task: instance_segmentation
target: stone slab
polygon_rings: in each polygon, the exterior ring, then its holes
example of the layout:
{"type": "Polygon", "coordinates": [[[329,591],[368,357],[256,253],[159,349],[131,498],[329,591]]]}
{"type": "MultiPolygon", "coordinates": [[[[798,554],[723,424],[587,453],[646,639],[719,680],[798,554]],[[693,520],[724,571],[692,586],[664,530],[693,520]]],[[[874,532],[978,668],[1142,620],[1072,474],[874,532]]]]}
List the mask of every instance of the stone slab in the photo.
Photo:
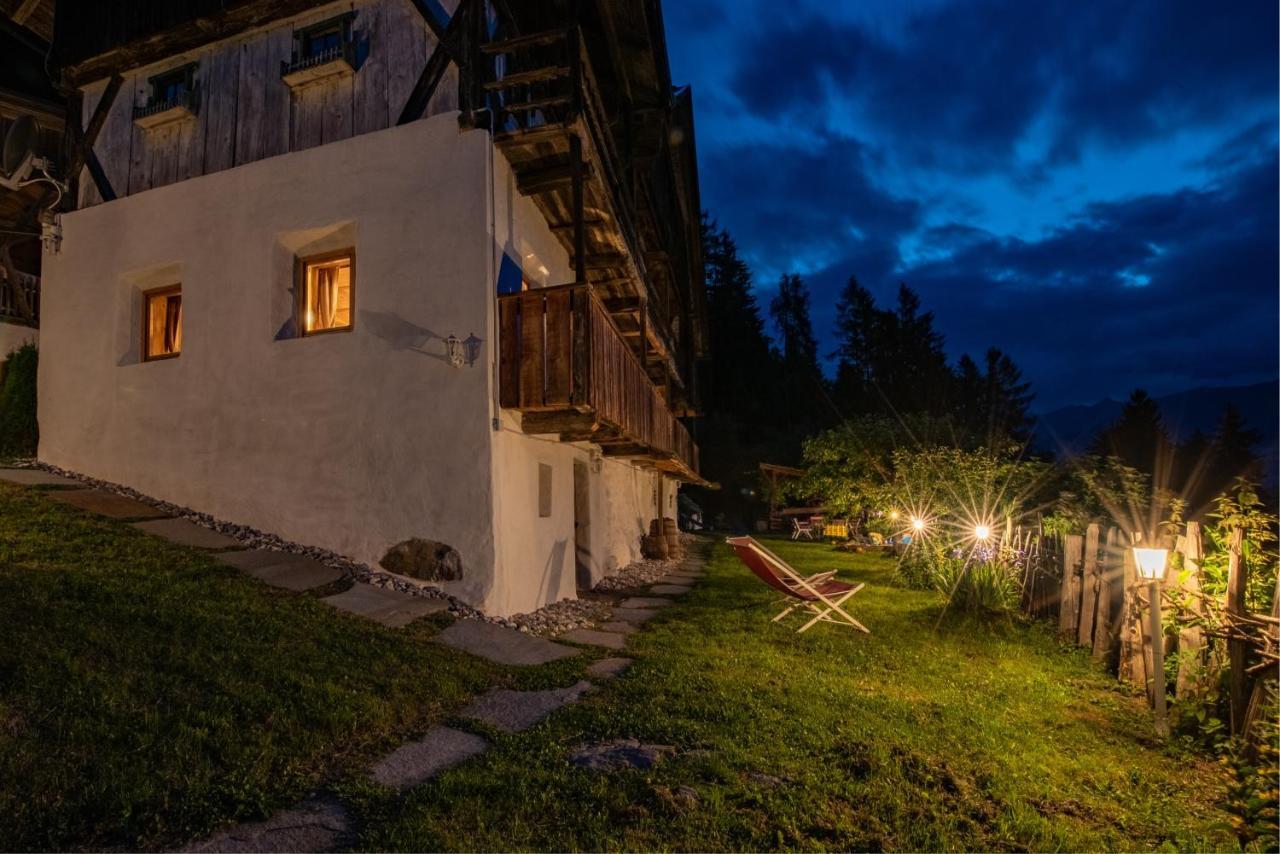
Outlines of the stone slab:
{"type": "Polygon", "coordinates": [[[567,688],[536,691],[518,691],[506,689],[492,689],[474,699],[461,711],[462,715],[485,723],[507,732],[521,732],[531,727],[562,707],[575,702],[592,688],[591,682],[580,681],[567,688]]]}
{"type": "Polygon", "coordinates": [[[194,852],[314,852],[331,851],[350,846],[356,841],[350,816],[340,802],[330,797],[312,797],[293,808],[278,813],[265,821],[241,824],[208,840],[185,849],[194,852]]]}
{"type": "Polygon", "coordinates": [[[686,585],[670,584],[658,584],[650,588],[649,592],[661,595],[672,595],[679,596],[688,593],[692,588],[686,585]]]}
{"type": "Polygon", "coordinates": [[[626,635],[632,634],[640,630],[638,625],[620,620],[614,620],[602,624],[597,627],[602,631],[626,635]]]}
{"type": "Polygon", "coordinates": [[[697,581],[704,577],[704,573],[698,573],[679,572],[669,574],[662,580],[672,583],[689,583],[697,581]]]}
{"type": "Polygon", "coordinates": [[[618,650],[625,648],[626,637],[621,634],[604,631],[588,629],[575,629],[560,635],[559,639],[579,644],[599,646],[618,650]]]}
{"type": "Polygon", "coordinates": [[[626,608],[613,608],[612,615],[615,621],[620,621],[635,625],[640,625],[657,616],[658,612],[650,609],[626,608]]]}
{"type": "Polygon", "coordinates": [[[463,619],[455,622],[437,635],[434,640],[456,649],[505,665],[528,666],[542,664],[580,654],[577,649],[477,619],[463,619]]]}
{"type": "Polygon", "coordinates": [[[242,570],[269,585],[298,592],[321,587],[341,579],[343,575],[341,571],[306,556],[287,552],[270,550],[250,550],[223,553],[215,556],[222,562],[242,570]]]}
{"type": "Polygon", "coordinates": [[[96,490],[68,490],[49,492],[48,497],[90,512],[116,519],[155,519],[167,517],[167,514],[145,503],[123,496],[96,490]]]}
{"type": "Polygon", "coordinates": [[[356,582],[349,590],[320,600],[336,608],[365,617],[391,628],[401,627],[422,616],[447,610],[448,602],[443,599],[418,596],[356,582]]]}
{"type": "Polygon", "coordinates": [[[0,480],[16,484],[35,486],[63,486],[80,487],[84,485],[78,481],[64,477],[39,469],[16,469],[0,468],[0,480]]]}
{"type": "Polygon", "coordinates": [[[231,537],[185,519],[177,518],[167,518],[133,523],[133,527],[176,544],[189,547],[212,550],[243,547],[239,541],[231,537]]]}
{"type": "Polygon", "coordinates": [[[627,671],[634,662],[631,658],[621,657],[612,657],[599,660],[588,667],[585,671],[589,677],[605,681],[618,677],[627,671]]]}
{"type": "Polygon", "coordinates": [[[674,753],[674,748],[666,745],[645,745],[634,739],[619,739],[594,745],[584,745],[575,750],[570,756],[570,760],[574,765],[596,771],[611,771],[631,768],[650,769],[668,755],[674,753]]]}
{"type": "Polygon", "coordinates": [[[672,600],[666,598],[637,596],[625,599],[620,603],[619,607],[623,609],[634,609],[659,608],[668,606],[673,604],[672,600]]]}
{"type": "Polygon", "coordinates": [[[447,727],[437,726],[428,731],[423,739],[403,745],[382,759],[371,768],[369,776],[375,783],[399,789],[405,789],[425,782],[441,772],[484,752],[489,746],[486,740],[473,734],[447,727]]]}

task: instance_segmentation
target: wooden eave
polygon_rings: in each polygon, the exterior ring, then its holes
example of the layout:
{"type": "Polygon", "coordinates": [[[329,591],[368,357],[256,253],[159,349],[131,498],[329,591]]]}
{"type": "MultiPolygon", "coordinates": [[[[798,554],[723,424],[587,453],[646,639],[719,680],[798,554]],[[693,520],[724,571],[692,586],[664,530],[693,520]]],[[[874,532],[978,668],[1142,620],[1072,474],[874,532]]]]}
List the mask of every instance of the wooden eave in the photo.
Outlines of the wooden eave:
{"type": "MultiPolygon", "coordinates": [[[[61,66],[62,83],[69,87],[78,87],[122,71],[146,65],[241,33],[327,4],[328,0],[233,0],[225,3],[194,2],[173,4],[190,10],[183,19],[181,8],[174,12],[175,22],[150,33],[129,40],[102,51],[83,56],[69,54],[67,29],[84,25],[75,15],[76,9],[66,2],[57,5],[55,21],[54,52],[61,66]],[[206,6],[210,10],[201,14],[206,6]]],[[[121,8],[126,4],[112,4],[97,0],[105,8],[121,8]]]]}

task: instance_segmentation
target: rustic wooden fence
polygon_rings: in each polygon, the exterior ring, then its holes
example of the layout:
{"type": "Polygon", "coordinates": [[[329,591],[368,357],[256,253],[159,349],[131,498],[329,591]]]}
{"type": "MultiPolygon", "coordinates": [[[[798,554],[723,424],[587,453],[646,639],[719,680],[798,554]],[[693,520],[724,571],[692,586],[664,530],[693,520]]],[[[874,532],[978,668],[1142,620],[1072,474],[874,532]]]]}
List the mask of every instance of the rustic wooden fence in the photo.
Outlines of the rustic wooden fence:
{"type": "Polygon", "coordinates": [[[1120,680],[1145,687],[1149,699],[1154,699],[1154,679],[1166,676],[1152,673],[1152,643],[1162,642],[1166,661],[1176,661],[1175,696],[1184,699],[1204,690],[1206,679],[1216,679],[1224,663],[1229,667],[1230,730],[1234,733],[1247,732],[1261,706],[1264,679],[1275,674],[1280,655],[1280,590],[1278,587],[1271,615],[1250,614],[1244,605],[1248,569],[1242,551],[1243,530],[1233,530],[1228,541],[1228,580],[1225,598],[1218,602],[1202,593],[1201,562],[1204,554],[1200,524],[1190,521],[1178,536],[1168,535],[1159,545],[1182,557],[1181,571],[1170,568],[1161,587],[1163,612],[1172,616],[1173,631],[1165,630],[1160,638],[1152,638],[1148,629],[1149,584],[1137,574],[1132,549],[1142,536],[1111,526],[1104,532],[1099,524],[1090,524],[1084,533],[1042,538],[1041,560],[1028,562],[1023,605],[1030,614],[1056,619],[1059,632],[1110,665],[1120,680]],[[1225,645],[1226,661],[1220,658],[1225,645]],[[1214,637],[1225,643],[1212,644],[1214,637]]]}

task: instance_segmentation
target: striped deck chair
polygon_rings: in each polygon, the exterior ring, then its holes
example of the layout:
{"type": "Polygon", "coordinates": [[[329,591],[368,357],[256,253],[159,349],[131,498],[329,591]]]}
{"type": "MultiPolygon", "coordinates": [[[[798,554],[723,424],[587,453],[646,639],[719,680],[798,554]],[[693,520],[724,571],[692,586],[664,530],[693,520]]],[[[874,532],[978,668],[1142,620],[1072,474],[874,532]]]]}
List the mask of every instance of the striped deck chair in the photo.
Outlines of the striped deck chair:
{"type": "Polygon", "coordinates": [[[725,540],[746,566],[767,585],[781,593],[789,603],[783,611],[773,618],[772,623],[781,620],[798,608],[803,608],[815,614],[808,622],[798,629],[797,633],[804,632],[820,621],[849,626],[870,634],[868,629],[844,610],[844,603],[864,587],[863,583],[851,584],[834,580],[835,571],[819,573],[804,578],[784,561],[751,537],[738,537],[725,540]]]}

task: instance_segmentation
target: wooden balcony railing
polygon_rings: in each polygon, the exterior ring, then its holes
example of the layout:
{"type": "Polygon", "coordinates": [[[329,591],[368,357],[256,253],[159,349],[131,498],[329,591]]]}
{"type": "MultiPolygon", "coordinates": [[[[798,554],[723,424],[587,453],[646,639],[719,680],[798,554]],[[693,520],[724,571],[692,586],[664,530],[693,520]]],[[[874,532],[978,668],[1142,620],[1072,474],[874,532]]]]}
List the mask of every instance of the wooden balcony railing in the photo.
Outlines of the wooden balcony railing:
{"type": "Polygon", "coordinates": [[[10,281],[0,269],[0,321],[35,326],[39,324],[39,304],[40,282],[39,277],[16,271],[16,281],[10,281]]]}
{"type": "Polygon", "coordinates": [[[672,414],[660,390],[652,382],[590,286],[577,284],[537,289],[499,297],[499,405],[525,413],[525,432],[554,432],[569,440],[585,440],[600,443],[607,453],[652,459],[656,467],[698,481],[698,450],[687,429],[672,414]]]}

